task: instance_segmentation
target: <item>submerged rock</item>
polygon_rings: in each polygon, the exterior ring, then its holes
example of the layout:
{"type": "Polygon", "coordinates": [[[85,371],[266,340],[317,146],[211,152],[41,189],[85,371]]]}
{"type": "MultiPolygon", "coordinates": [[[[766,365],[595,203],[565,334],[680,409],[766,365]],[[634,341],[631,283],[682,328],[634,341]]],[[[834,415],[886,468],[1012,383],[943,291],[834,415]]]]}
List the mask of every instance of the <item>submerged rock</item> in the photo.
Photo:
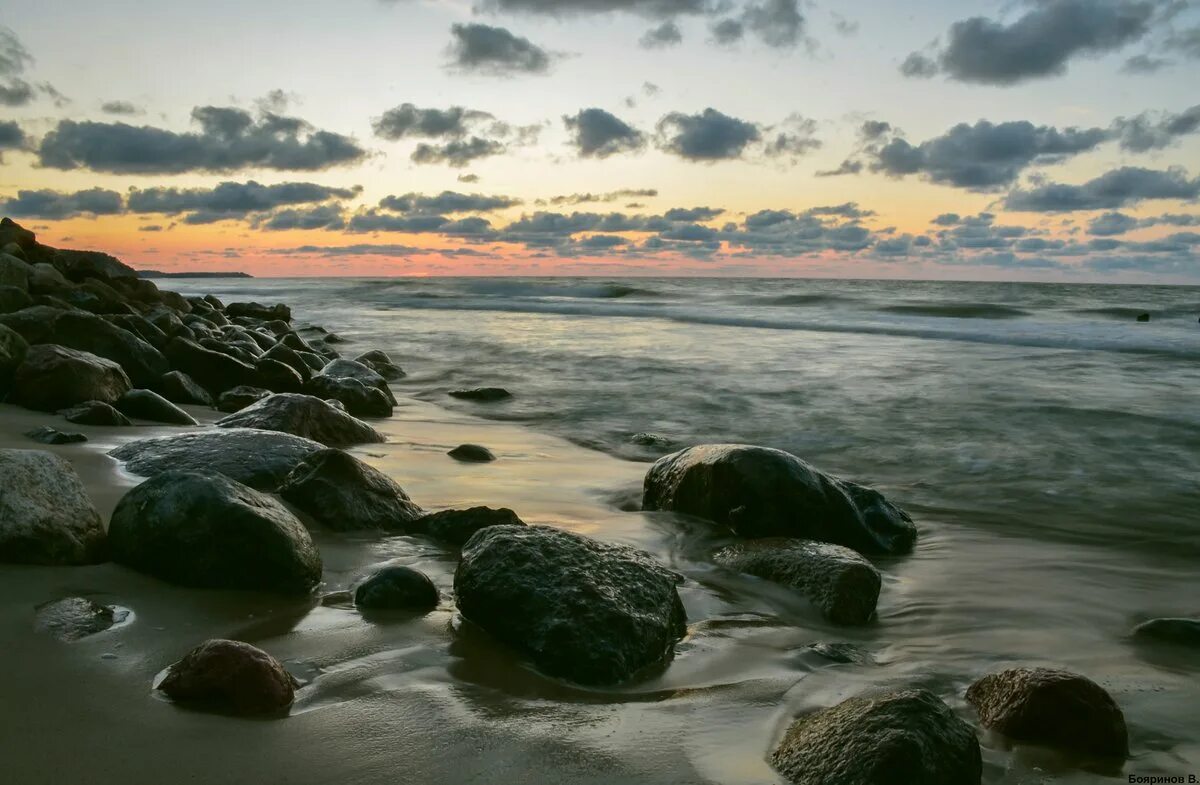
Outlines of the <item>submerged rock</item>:
{"type": "Polygon", "coordinates": [[[82,433],[68,433],[60,431],[50,426],[44,426],[24,433],[29,438],[40,443],[50,445],[58,445],[87,442],[87,437],[82,433]]]}
{"type": "Polygon", "coordinates": [[[982,775],[981,753],[974,729],[959,719],[936,695],[924,690],[911,690],[874,697],[856,697],[796,719],[773,754],[772,763],[794,785],[979,785],[982,775]]]}
{"type": "Polygon", "coordinates": [[[84,402],[60,412],[67,421],[76,424],[111,427],[129,427],[133,424],[122,412],[105,402],[92,400],[84,402]]]}
{"type": "Polygon", "coordinates": [[[92,564],[103,560],[106,530],[81,480],[70,463],[53,453],[37,450],[0,449],[0,476],[4,480],[0,492],[0,562],[55,565],[92,564]]]}
{"type": "Polygon", "coordinates": [[[67,597],[38,606],[35,621],[35,629],[65,642],[73,642],[106,630],[126,618],[128,612],[111,606],[101,605],[91,600],[80,597],[67,597]]]}
{"type": "Polygon", "coordinates": [[[439,601],[439,594],[433,582],[423,573],[405,566],[388,566],[374,573],[356,587],[354,594],[354,604],[359,608],[373,610],[401,610],[425,612],[435,609],[439,601]]]}
{"type": "Polygon", "coordinates": [[[354,358],[354,362],[359,363],[369,368],[388,381],[393,381],[406,377],[405,372],[384,352],[380,350],[373,350],[354,358]]]}
{"type": "Polygon", "coordinates": [[[56,411],[86,401],[114,402],[131,388],[129,378],[116,363],[89,353],[51,344],[41,344],[30,348],[14,376],[10,400],[20,406],[41,411],[56,411]]]}
{"type": "Polygon", "coordinates": [[[1200,646],[1200,619],[1188,618],[1157,618],[1145,622],[1137,626],[1133,631],[1134,639],[1142,641],[1155,641],[1192,646],[1200,646]]]}
{"type": "Polygon", "coordinates": [[[735,544],[720,550],[714,557],[715,562],[729,568],[794,588],[810,600],[826,618],[837,624],[864,624],[874,616],[881,585],[881,575],[868,561],[851,549],[834,544],[786,538],[768,538],[735,544]]]}
{"type": "Polygon", "coordinates": [[[260,715],[285,711],[294,702],[294,692],[299,685],[278,661],[262,650],[243,642],[215,639],[202,643],[173,665],[157,688],[176,702],[239,715],[260,715]]]}
{"type": "Polygon", "coordinates": [[[216,407],[220,412],[232,413],[240,411],[245,408],[272,395],[269,390],[250,386],[238,386],[221,393],[217,400],[216,407]]]}
{"type": "Polygon", "coordinates": [[[109,545],[113,561],[172,583],[193,587],[254,590],[293,594],[311,593],[322,577],[321,557],[302,523],[278,501],[218,473],[167,471],[130,490],[114,509],[109,529],[109,545]]]}
{"type": "Polygon", "coordinates": [[[628,547],[601,543],[573,533],[542,526],[488,526],[467,541],[453,581],[457,605],[464,617],[529,658],[544,673],[586,685],[609,685],[629,681],[647,668],[664,664],[672,656],[674,644],[686,633],[686,614],[675,587],[680,577],[655,562],[649,555],[628,547]]]}
{"type": "Polygon", "coordinates": [[[263,321],[270,321],[277,320],[290,323],[292,317],[290,308],[282,303],[269,306],[263,305],[257,302],[234,302],[225,306],[225,313],[229,318],[246,317],[263,321]]]}
{"type": "Polygon", "coordinates": [[[163,375],[156,387],[157,392],[169,401],[176,404],[206,406],[210,407],[214,405],[213,399],[209,393],[186,374],[180,371],[172,371],[163,375]]]}
{"type": "Polygon", "coordinates": [[[504,388],[494,387],[483,387],[479,388],[469,388],[457,389],[449,391],[448,395],[462,399],[488,402],[503,400],[513,397],[511,393],[504,388]]]}
{"type": "Polygon", "coordinates": [[[190,426],[199,425],[193,417],[158,394],[149,390],[134,389],[124,394],[116,403],[116,408],[128,417],[162,423],[190,426]]]}
{"type": "Polygon", "coordinates": [[[479,530],[493,526],[522,526],[526,525],[513,510],[506,508],[494,509],[483,505],[466,509],[449,509],[425,515],[412,522],[408,529],[410,533],[421,534],[450,545],[461,548],[479,530]]]}
{"type": "Polygon", "coordinates": [[[1136,317],[1136,321],[1142,323],[1149,322],[1151,318],[1150,313],[1141,313],[1136,317]]]}
{"type": "Polygon", "coordinates": [[[252,428],[289,433],[316,441],[329,446],[346,446],[365,443],[379,443],[385,441],[384,437],[371,426],[316,397],[298,394],[281,393],[269,396],[218,421],[216,425],[223,428],[235,427],[252,428]]]}
{"type": "Polygon", "coordinates": [[[748,538],[791,537],[836,543],[866,554],[893,554],[910,552],[916,539],[916,529],[908,515],[874,490],[826,475],[793,455],[779,450],[745,445],[701,445],[660,458],[647,473],[644,483],[643,508],[647,510],[667,510],[701,517],[729,527],[737,535],[748,538]]]}
{"type": "Polygon", "coordinates": [[[363,530],[404,531],[410,523],[418,519],[423,513],[398,484],[388,476],[341,450],[327,449],[309,455],[295,467],[278,491],[284,499],[306,513],[323,526],[336,531],[363,530]]]}
{"type": "Polygon", "coordinates": [[[977,710],[982,725],[1014,741],[1062,749],[1102,759],[1125,759],[1129,753],[1126,723],[1120,708],[1104,689],[1086,677],[1063,670],[1021,667],[987,675],[971,685],[965,697],[977,710]]]}
{"type": "Polygon", "coordinates": [[[256,489],[271,492],[275,491],[289,472],[308,456],[325,448],[319,443],[293,435],[270,431],[231,428],[191,432],[130,442],[112,450],[109,454],[126,463],[125,470],[148,478],[171,470],[217,472],[256,489]]]}
{"type": "Polygon", "coordinates": [[[488,449],[480,445],[472,444],[462,444],[446,453],[451,457],[464,462],[490,462],[496,460],[496,456],[488,449]]]}

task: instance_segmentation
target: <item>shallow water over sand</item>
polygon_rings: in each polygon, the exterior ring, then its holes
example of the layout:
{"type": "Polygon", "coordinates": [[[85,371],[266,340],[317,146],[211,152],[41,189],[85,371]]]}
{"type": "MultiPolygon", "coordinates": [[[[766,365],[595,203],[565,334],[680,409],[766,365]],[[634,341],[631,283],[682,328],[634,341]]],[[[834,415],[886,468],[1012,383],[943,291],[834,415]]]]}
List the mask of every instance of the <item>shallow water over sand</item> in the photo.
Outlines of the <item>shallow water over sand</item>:
{"type": "MultiPolygon", "coordinates": [[[[418,400],[402,400],[394,418],[377,424],[390,440],[354,452],[391,475],[428,510],[475,504],[512,507],[524,518],[642,547],[688,577],[681,589],[691,628],[670,667],[653,679],[619,690],[585,691],[539,676],[478,632],[456,623],[450,591],[455,555],[418,538],[314,534],[325,561],[325,592],[344,588],[374,565],[393,559],[428,572],[444,595],[440,609],[424,618],[363,618],[354,609],[246,594],[178,589],[117,567],[0,569],[0,665],[5,673],[0,752],[18,782],[285,782],[777,783],[766,757],[792,715],[868,690],[917,685],[931,688],[972,723],[961,693],[979,675],[1012,664],[1045,664],[1078,670],[1106,686],[1126,712],[1133,750],[1126,773],[1200,773],[1200,660],[1169,648],[1136,646],[1125,636],[1142,618],[1200,612],[1195,585],[1198,455],[1195,364],[1158,365],[1128,353],[820,332],[666,325],[618,317],[363,310],[317,306],[319,288],[310,288],[312,319],[354,340],[343,353],[380,346],[393,351],[411,375],[396,391],[444,400],[439,390],[465,383],[502,383],[517,392],[516,423],[478,418],[418,400]],[[646,465],[578,445],[591,440],[615,454],[618,407],[627,431],[663,430],[678,440],[747,438],[752,429],[826,468],[875,483],[914,515],[921,535],[915,554],[879,563],[886,576],[876,623],[863,628],[832,628],[789,590],[719,569],[707,561],[721,534],[670,515],[622,511],[637,494],[646,465]],[[290,717],[281,721],[236,720],[180,710],[152,694],[154,675],[205,637],[246,639],[278,656],[304,683],[290,717]],[[33,606],[71,593],[132,608],[132,622],[73,645],[33,633],[33,606]],[[664,381],[639,398],[629,393],[622,369],[658,355],[664,381]],[[817,642],[853,642],[869,656],[864,663],[834,664],[807,648],[817,642]],[[482,442],[500,457],[490,465],[456,463],[443,453],[460,442],[482,442]],[[593,397],[599,413],[587,420],[550,393],[574,385],[593,397]],[[689,353],[707,382],[701,390],[683,384],[677,367],[689,353]],[[450,350],[468,345],[481,352],[450,369],[450,350]],[[740,388],[753,382],[765,394],[739,405],[740,388]],[[610,375],[585,369],[606,362],[610,375]]],[[[51,448],[75,461],[105,517],[132,479],[102,453],[119,441],[165,430],[89,429],[89,445],[51,448]]],[[[1112,782],[984,738],[986,783],[1112,782]]],[[[0,406],[0,443],[40,449],[18,434],[54,418],[0,406]]],[[[302,296],[262,292],[283,283],[249,281],[257,297],[291,301],[301,321],[311,317],[302,296]]],[[[195,285],[228,296],[220,281],[195,285]]]]}

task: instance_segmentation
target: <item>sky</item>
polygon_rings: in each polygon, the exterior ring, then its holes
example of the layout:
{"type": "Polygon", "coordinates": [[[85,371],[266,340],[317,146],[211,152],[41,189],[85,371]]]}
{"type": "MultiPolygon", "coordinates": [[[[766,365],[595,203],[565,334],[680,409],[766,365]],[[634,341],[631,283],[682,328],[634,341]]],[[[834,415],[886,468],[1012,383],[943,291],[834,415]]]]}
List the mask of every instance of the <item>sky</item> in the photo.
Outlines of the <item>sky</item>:
{"type": "Polygon", "coordinates": [[[0,212],[35,230],[50,245],[107,250],[135,267],[165,270],[236,270],[258,275],[694,275],[858,277],[1200,284],[1200,4],[1197,0],[1052,0],[829,3],[824,0],[216,0],[201,5],[165,0],[0,0],[0,212]]]}

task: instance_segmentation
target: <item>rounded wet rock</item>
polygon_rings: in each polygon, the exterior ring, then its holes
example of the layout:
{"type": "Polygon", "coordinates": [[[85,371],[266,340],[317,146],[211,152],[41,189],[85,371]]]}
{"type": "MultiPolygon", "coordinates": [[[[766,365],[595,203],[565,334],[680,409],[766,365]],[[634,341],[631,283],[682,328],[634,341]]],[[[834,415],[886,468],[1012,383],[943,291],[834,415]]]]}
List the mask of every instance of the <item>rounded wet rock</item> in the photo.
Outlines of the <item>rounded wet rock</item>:
{"type": "Polygon", "coordinates": [[[105,531],[100,517],[74,468],[64,459],[48,451],[0,449],[0,477],[4,478],[0,498],[0,562],[54,565],[89,564],[102,561],[105,554],[105,531]]]}
{"type": "Polygon", "coordinates": [[[231,413],[237,412],[272,395],[269,390],[250,386],[238,386],[221,393],[216,401],[216,407],[220,412],[231,413]]]}
{"type": "Polygon", "coordinates": [[[423,511],[410,499],[401,486],[385,474],[340,450],[328,449],[313,453],[297,465],[280,487],[279,493],[288,502],[307,514],[324,527],[337,531],[360,530],[403,531],[423,515],[423,511]]]}
{"type": "Polygon", "coordinates": [[[49,426],[43,426],[24,433],[29,438],[40,443],[50,445],[61,445],[88,442],[87,438],[83,433],[63,432],[49,426]]]}
{"type": "Polygon", "coordinates": [[[354,606],[367,610],[392,610],[418,612],[427,612],[436,608],[439,601],[439,594],[433,582],[423,573],[406,566],[389,566],[376,571],[356,587],[354,593],[354,606]]]}
{"type": "Polygon", "coordinates": [[[213,398],[206,390],[181,371],[172,371],[163,375],[156,387],[156,391],[169,401],[176,404],[204,406],[210,407],[214,405],[213,398]]]}
{"type": "Polygon", "coordinates": [[[155,687],[174,701],[198,708],[247,716],[282,713],[293,703],[296,689],[299,685],[277,660],[262,650],[244,642],[217,639],[204,642],[171,666],[163,680],[155,687]]]}
{"type": "Polygon", "coordinates": [[[36,610],[35,629],[65,642],[73,642],[104,631],[125,619],[128,614],[126,610],[112,606],[102,605],[84,597],[68,597],[39,605],[36,610]]]}
{"type": "Polygon", "coordinates": [[[406,375],[402,368],[393,362],[391,358],[384,352],[380,350],[372,350],[354,358],[354,362],[359,363],[369,368],[388,381],[394,381],[405,377],[406,375]]]}
{"type": "Polygon", "coordinates": [[[319,374],[313,377],[305,387],[307,393],[320,398],[337,400],[343,404],[348,413],[357,417],[387,417],[392,414],[393,406],[388,396],[375,387],[370,386],[357,379],[348,377],[334,377],[319,374]]]}
{"type": "Polygon", "coordinates": [[[89,353],[51,344],[42,344],[30,347],[21,365],[16,369],[10,395],[11,402],[24,407],[41,411],[56,411],[87,401],[115,402],[131,388],[130,380],[120,366],[113,362],[89,353]]]}
{"type": "Polygon", "coordinates": [[[979,785],[982,777],[981,751],[973,728],[955,716],[942,700],[926,690],[912,690],[871,697],[858,697],[795,719],[774,753],[771,762],[793,785],[979,785]]]}
{"type": "Polygon", "coordinates": [[[198,425],[197,421],[190,415],[160,395],[150,390],[134,389],[124,394],[116,403],[116,408],[128,417],[154,422],[188,426],[198,425]]]}
{"type": "Polygon", "coordinates": [[[462,462],[471,462],[482,463],[495,461],[496,457],[488,448],[475,444],[462,444],[449,451],[447,454],[451,457],[462,462]]]}
{"type": "Polygon", "coordinates": [[[1086,677],[1063,670],[1019,667],[988,675],[978,680],[967,690],[966,699],[977,709],[982,726],[1015,741],[1065,750],[1100,759],[1124,760],[1129,752],[1127,728],[1122,710],[1104,689],[1086,677]]]}
{"type": "Polygon", "coordinates": [[[422,517],[412,522],[407,530],[411,533],[424,535],[443,543],[460,548],[478,531],[493,526],[526,526],[525,522],[512,510],[507,508],[494,509],[486,506],[479,506],[466,509],[452,509],[439,511],[422,517]]]}
{"type": "Polygon", "coordinates": [[[1192,618],[1177,618],[1151,619],[1137,626],[1133,631],[1133,636],[1136,641],[1143,642],[1160,642],[1178,645],[1200,647],[1200,619],[1192,618]]]}
{"type": "Polygon", "coordinates": [[[383,393],[391,405],[395,406],[397,402],[385,378],[367,365],[352,360],[336,359],[328,363],[318,375],[338,379],[354,379],[383,393]]]}
{"type": "Polygon", "coordinates": [[[132,422],[121,412],[107,403],[93,400],[84,402],[60,412],[67,421],[75,424],[110,427],[125,427],[132,426],[132,422]]]}
{"type": "Polygon", "coordinates": [[[503,388],[495,387],[480,387],[476,388],[466,388],[450,390],[447,395],[460,399],[484,402],[494,402],[508,399],[513,397],[509,391],[503,388]]]}
{"type": "Polygon", "coordinates": [[[316,441],[329,446],[346,446],[365,443],[379,443],[385,441],[384,437],[370,425],[327,403],[322,399],[307,395],[287,393],[279,393],[264,398],[218,421],[216,425],[223,428],[238,427],[289,433],[316,441]]]}

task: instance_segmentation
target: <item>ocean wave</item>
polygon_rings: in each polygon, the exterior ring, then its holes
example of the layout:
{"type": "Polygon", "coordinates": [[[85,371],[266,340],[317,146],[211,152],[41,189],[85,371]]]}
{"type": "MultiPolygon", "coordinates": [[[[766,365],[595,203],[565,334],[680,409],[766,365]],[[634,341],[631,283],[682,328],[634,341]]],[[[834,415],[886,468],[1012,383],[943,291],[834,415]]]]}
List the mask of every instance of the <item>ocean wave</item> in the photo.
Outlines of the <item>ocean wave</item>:
{"type": "Polygon", "coordinates": [[[986,303],[950,303],[944,304],[927,303],[923,304],[901,304],[881,307],[880,310],[889,313],[946,318],[967,319],[1012,319],[1030,315],[1029,311],[1011,306],[986,303]]]}
{"type": "Polygon", "coordinates": [[[829,304],[839,302],[848,302],[854,299],[846,296],[829,294],[790,294],[774,296],[762,297],[753,296],[737,298],[736,301],[749,305],[780,306],[813,306],[829,304]]]}

